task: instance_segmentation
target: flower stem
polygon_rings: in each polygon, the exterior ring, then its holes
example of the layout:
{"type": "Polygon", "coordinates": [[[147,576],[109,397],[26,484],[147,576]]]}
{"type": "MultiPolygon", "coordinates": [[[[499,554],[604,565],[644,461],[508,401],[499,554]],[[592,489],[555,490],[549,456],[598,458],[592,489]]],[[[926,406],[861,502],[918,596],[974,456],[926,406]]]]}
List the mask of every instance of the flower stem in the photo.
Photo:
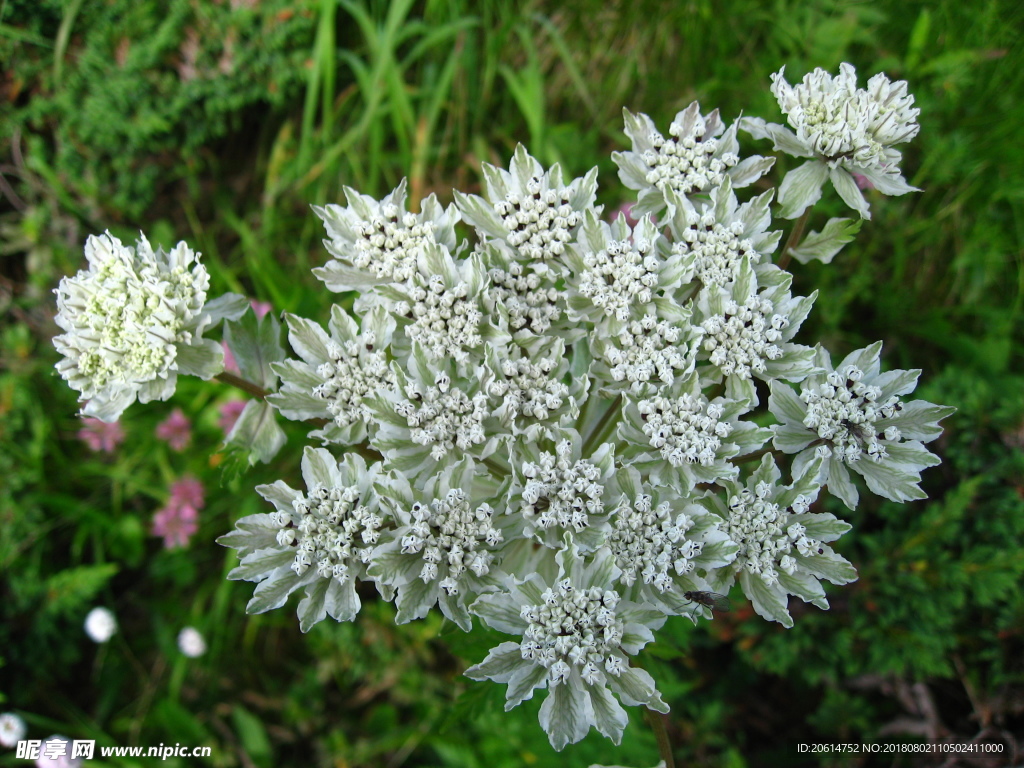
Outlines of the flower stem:
{"type": "Polygon", "coordinates": [[[676,768],[671,745],[665,724],[665,716],[651,709],[647,709],[645,714],[655,734],[657,741],[660,755],[665,764],[665,768],[676,768]]]}
{"type": "Polygon", "coordinates": [[[808,207],[797,221],[792,230],[784,246],[777,266],[781,269],[785,269],[788,265],[791,259],[791,249],[796,247],[802,237],[807,225],[812,208],[808,207]]]}
{"type": "Polygon", "coordinates": [[[264,399],[270,392],[236,375],[226,371],[224,371],[213,377],[222,382],[234,386],[242,390],[259,399],[264,399]]]}
{"type": "Polygon", "coordinates": [[[594,429],[587,438],[583,447],[583,454],[587,455],[591,453],[595,446],[600,444],[610,430],[617,422],[617,418],[623,397],[619,394],[604,413],[594,429]]]}

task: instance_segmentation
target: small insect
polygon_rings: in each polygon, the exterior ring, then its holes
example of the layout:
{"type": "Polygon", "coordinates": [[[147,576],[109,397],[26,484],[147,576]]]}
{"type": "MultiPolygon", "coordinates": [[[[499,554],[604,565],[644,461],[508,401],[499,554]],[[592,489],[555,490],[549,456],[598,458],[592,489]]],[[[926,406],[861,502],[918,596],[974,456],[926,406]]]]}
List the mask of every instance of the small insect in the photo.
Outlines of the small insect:
{"type": "Polygon", "coordinates": [[[847,431],[849,434],[853,435],[863,441],[868,441],[873,434],[869,427],[864,424],[855,423],[847,419],[842,419],[840,423],[847,431]]]}
{"type": "Polygon", "coordinates": [[[703,606],[715,611],[728,612],[731,608],[731,604],[728,597],[718,593],[706,591],[687,591],[682,596],[695,604],[694,612],[690,616],[692,621],[699,606],[703,606]]]}

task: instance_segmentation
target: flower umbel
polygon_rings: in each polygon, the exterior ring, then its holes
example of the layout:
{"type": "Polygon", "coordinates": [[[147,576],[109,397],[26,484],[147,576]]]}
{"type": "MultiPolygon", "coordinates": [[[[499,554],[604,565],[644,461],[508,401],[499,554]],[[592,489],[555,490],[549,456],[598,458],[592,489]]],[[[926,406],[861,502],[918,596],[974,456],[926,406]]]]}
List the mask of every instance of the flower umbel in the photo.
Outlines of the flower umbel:
{"type": "Polygon", "coordinates": [[[56,323],[66,332],[54,338],[55,345],[64,358],[56,367],[86,403],[82,413],[112,422],[134,401],[167,400],[174,391],[178,373],[210,378],[222,369],[222,352],[218,343],[200,338],[210,318],[202,312],[210,279],[195,253],[183,241],[168,253],[153,249],[143,236],[132,249],[109,234],[89,237],[85,250],[89,268],[62,280],[56,292],[58,308],[56,323]]]}

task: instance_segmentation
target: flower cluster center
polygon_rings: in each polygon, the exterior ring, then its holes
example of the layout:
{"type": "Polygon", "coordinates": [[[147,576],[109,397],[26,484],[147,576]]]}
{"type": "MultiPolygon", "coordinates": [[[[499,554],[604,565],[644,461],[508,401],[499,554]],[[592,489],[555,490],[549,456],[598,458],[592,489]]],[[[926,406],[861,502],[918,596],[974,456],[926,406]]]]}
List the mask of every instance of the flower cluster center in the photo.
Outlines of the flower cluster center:
{"type": "Polygon", "coordinates": [[[820,542],[807,536],[805,526],[798,522],[789,523],[790,514],[806,514],[810,503],[804,496],[798,496],[789,509],[782,508],[772,500],[773,490],[768,483],[759,483],[754,490],[745,489],[729,500],[729,516],[725,532],[739,547],[734,565],[760,577],[764,583],[770,586],[778,582],[778,568],[791,576],[799,564],[790,552],[795,548],[799,556],[808,557],[824,553],[820,542]]]}
{"type": "Polygon", "coordinates": [[[744,256],[749,256],[754,263],[760,258],[748,239],[740,239],[744,225],[738,221],[727,225],[717,222],[712,211],[704,211],[699,222],[682,231],[680,241],[673,246],[673,252],[682,254],[693,253],[694,276],[705,286],[726,285],[736,280],[744,256]]]}
{"type": "Polygon", "coordinates": [[[431,455],[438,462],[455,448],[464,451],[487,440],[483,422],[490,414],[485,393],[478,393],[471,397],[457,387],[452,387],[447,375],[441,375],[436,386],[427,388],[425,394],[414,390],[410,395],[411,400],[406,400],[399,404],[396,410],[398,414],[407,420],[411,439],[415,444],[432,446],[431,455]]]}
{"type": "Polygon", "coordinates": [[[561,441],[556,448],[556,455],[544,452],[537,463],[528,462],[523,464],[522,472],[527,481],[522,493],[522,513],[528,522],[537,528],[548,529],[556,526],[581,532],[589,525],[589,515],[601,515],[604,510],[604,488],[600,481],[602,471],[588,460],[571,461],[572,450],[569,441],[561,441]]]}
{"type": "Polygon", "coordinates": [[[561,315],[566,293],[558,290],[539,274],[517,263],[512,263],[507,272],[496,267],[489,271],[491,294],[497,303],[504,306],[508,313],[510,330],[517,331],[525,328],[539,335],[544,334],[561,315]]]}
{"type": "Polygon", "coordinates": [[[547,260],[564,255],[566,244],[572,240],[572,230],[582,222],[582,215],[570,205],[572,190],[568,188],[544,190],[541,179],[534,177],[527,183],[525,195],[510,191],[505,199],[494,204],[495,209],[509,233],[507,241],[529,259],[547,260]]]}
{"type": "Polygon", "coordinates": [[[521,617],[530,624],[524,632],[521,648],[522,658],[533,661],[547,668],[549,684],[553,686],[566,682],[574,666],[587,683],[597,683],[603,671],[618,677],[625,669],[620,648],[625,625],[615,612],[620,599],[616,592],[595,587],[584,589],[575,587],[569,579],[564,579],[553,588],[544,591],[542,604],[522,606],[521,617]]]}
{"type": "Polygon", "coordinates": [[[314,396],[327,401],[327,408],[338,425],[342,427],[369,419],[369,413],[362,402],[363,397],[373,393],[381,387],[393,388],[395,384],[394,374],[388,365],[385,351],[375,348],[376,340],[372,332],[364,331],[360,342],[350,341],[340,344],[332,340],[326,345],[330,360],[317,367],[317,373],[324,381],[311,390],[314,396]]]}
{"type": "Polygon", "coordinates": [[[370,220],[359,222],[355,229],[359,235],[355,243],[355,253],[351,260],[356,267],[372,271],[377,278],[401,283],[409,280],[417,273],[417,255],[423,247],[435,242],[435,224],[429,221],[420,222],[420,217],[414,214],[400,211],[396,205],[390,204],[382,207],[380,214],[373,216],[370,220]]]}
{"type": "Polygon", "coordinates": [[[422,554],[423,564],[419,576],[426,584],[436,580],[444,573],[438,585],[449,595],[459,594],[459,581],[469,570],[480,578],[488,573],[494,556],[486,547],[496,547],[503,539],[502,533],[493,524],[494,509],[485,502],[473,510],[465,493],[459,489],[452,489],[441,499],[434,499],[429,506],[416,502],[411,509],[412,525],[401,541],[403,554],[422,554]]]}
{"type": "Polygon", "coordinates": [[[680,328],[660,319],[652,312],[639,319],[629,322],[617,337],[617,345],[609,345],[604,356],[610,368],[612,379],[617,382],[624,381],[628,383],[635,394],[641,393],[645,384],[656,377],[667,384],[674,380],[674,372],[688,368],[687,347],[678,343],[683,332],[680,328]]]}
{"type": "Polygon", "coordinates": [[[653,148],[642,153],[641,157],[649,170],[646,177],[647,182],[661,190],[670,189],[682,195],[689,195],[712,189],[722,184],[727,170],[739,162],[739,157],[734,153],[719,153],[719,140],[713,137],[705,137],[705,131],[698,121],[688,135],[683,135],[683,126],[674,122],[670,127],[670,139],[655,131],[650,138],[653,148]]]}
{"type": "Polygon", "coordinates": [[[877,386],[866,385],[863,381],[863,372],[855,366],[849,366],[842,372],[835,371],[829,374],[825,383],[802,391],[800,397],[808,405],[803,424],[816,432],[820,438],[829,442],[836,458],[847,463],[855,462],[866,452],[871,459],[879,462],[888,455],[880,437],[890,441],[900,440],[900,431],[894,426],[887,426],[881,436],[875,424],[880,420],[891,418],[903,408],[897,396],[891,396],[885,403],[879,402],[881,391],[877,386]]]}
{"type": "Polygon", "coordinates": [[[581,276],[579,292],[607,314],[623,322],[629,319],[631,307],[634,303],[644,305],[652,300],[659,281],[659,261],[653,254],[655,244],[644,239],[638,239],[632,243],[628,240],[609,242],[605,250],[584,253],[583,258],[585,270],[581,276]]]}
{"type": "Polygon", "coordinates": [[[710,317],[702,325],[704,332],[703,348],[710,353],[710,362],[719,368],[725,376],[735,376],[740,379],[750,379],[752,374],[764,375],[766,371],[766,361],[776,360],[783,355],[783,350],[775,343],[782,339],[782,332],[790,323],[783,315],[773,313],[774,307],[770,300],[762,296],[751,295],[742,305],[733,300],[727,301],[724,314],[710,317]]]}
{"type": "Polygon", "coordinates": [[[672,399],[659,396],[638,402],[638,409],[643,421],[642,430],[649,438],[651,446],[659,450],[662,457],[675,467],[696,463],[709,467],[715,462],[717,451],[722,447],[722,439],[728,437],[732,430],[732,425],[720,420],[723,411],[719,404],[711,403],[702,396],[695,396],[685,393],[681,397],[672,399]]]}
{"type": "Polygon", "coordinates": [[[623,498],[615,514],[613,531],[608,538],[608,543],[622,572],[620,579],[625,586],[631,586],[639,576],[645,584],[652,585],[661,593],[671,588],[673,575],[684,575],[694,570],[693,558],[701,554],[704,543],[686,538],[686,534],[694,525],[693,520],[683,512],[673,516],[668,501],[653,507],[653,496],[640,493],[631,505],[627,498],[623,498]]]}
{"type": "Polygon", "coordinates": [[[505,378],[493,381],[487,390],[492,397],[502,397],[511,408],[514,414],[535,421],[543,421],[548,419],[552,413],[561,409],[570,389],[558,379],[550,376],[557,367],[557,362],[548,358],[540,358],[534,363],[524,356],[516,360],[504,359],[501,363],[501,372],[505,378]]]}
{"type": "Polygon", "coordinates": [[[278,528],[277,541],[279,545],[295,548],[295,558],[291,567],[299,577],[314,565],[320,578],[335,578],[344,584],[351,576],[352,563],[367,564],[372,550],[378,539],[384,518],[361,504],[358,486],[330,487],[315,485],[309,489],[309,494],[293,501],[293,512],[276,511],[271,514],[271,521],[278,528]]]}
{"type": "MultiPolygon", "coordinates": [[[[466,283],[459,283],[451,288],[446,287],[443,276],[435,275],[425,282],[418,274],[409,292],[411,305],[405,313],[413,321],[406,331],[409,338],[421,344],[435,357],[465,357],[465,350],[479,347],[483,340],[478,330],[483,316],[475,301],[467,297],[468,287],[466,283]]],[[[403,305],[398,311],[406,310],[403,305]]]]}

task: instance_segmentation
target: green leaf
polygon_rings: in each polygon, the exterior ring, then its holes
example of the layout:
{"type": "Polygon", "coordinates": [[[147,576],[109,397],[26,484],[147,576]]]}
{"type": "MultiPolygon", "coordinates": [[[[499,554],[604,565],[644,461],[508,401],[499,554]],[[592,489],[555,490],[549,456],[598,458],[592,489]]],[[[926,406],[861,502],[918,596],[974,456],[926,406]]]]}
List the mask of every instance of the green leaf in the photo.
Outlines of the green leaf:
{"type": "Polygon", "coordinates": [[[826,264],[830,263],[834,257],[845,245],[853,240],[863,225],[863,219],[830,218],[820,233],[813,231],[796,247],[789,250],[793,257],[798,261],[805,264],[812,260],[817,259],[826,264]]]}
{"type": "Polygon", "coordinates": [[[226,322],[224,332],[225,342],[231,350],[238,365],[242,378],[268,390],[275,389],[277,377],[269,364],[285,360],[285,352],[281,343],[280,324],[274,315],[268,313],[261,319],[257,319],[253,311],[244,314],[240,320],[226,322]]]}
{"type": "Polygon", "coordinates": [[[81,566],[60,571],[47,579],[44,586],[45,601],[42,607],[44,611],[55,614],[72,613],[90,602],[107,584],[118,571],[119,565],[112,563],[96,565],[81,566]]]}
{"type": "Polygon", "coordinates": [[[225,444],[228,453],[233,454],[240,461],[247,461],[250,466],[260,461],[267,464],[286,443],[285,434],[277,423],[274,409],[265,401],[252,400],[248,402],[228,437],[225,444]]]}

